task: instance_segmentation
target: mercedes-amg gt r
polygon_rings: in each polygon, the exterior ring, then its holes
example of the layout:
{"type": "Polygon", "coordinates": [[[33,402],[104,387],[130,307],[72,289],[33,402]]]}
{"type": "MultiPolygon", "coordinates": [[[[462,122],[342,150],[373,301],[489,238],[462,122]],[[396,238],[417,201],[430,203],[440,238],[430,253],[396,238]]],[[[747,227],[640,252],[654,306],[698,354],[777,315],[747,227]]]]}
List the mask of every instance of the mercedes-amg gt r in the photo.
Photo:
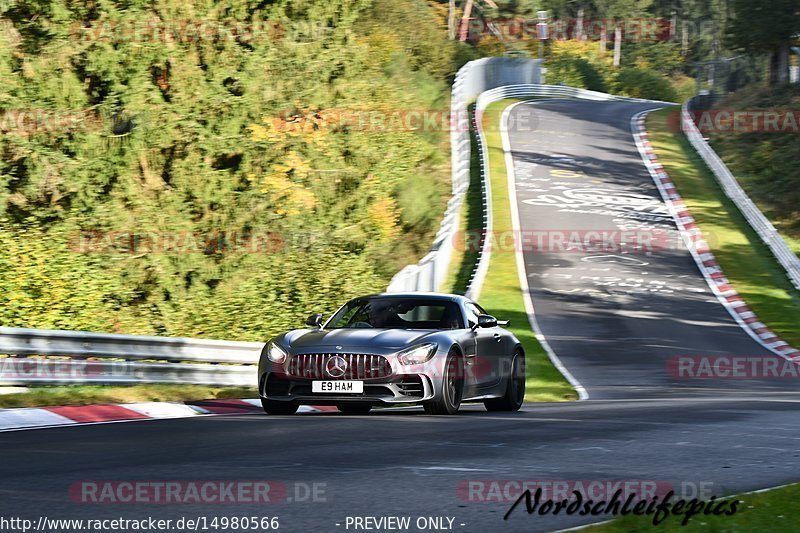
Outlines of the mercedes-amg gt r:
{"type": "Polygon", "coordinates": [[[386,293],[356,298],[348,302],[325,321],[320,313],[307,319],[308,328],[293,330],[279,335],[267,342],[262,351],[259,363],[258,382],[263,409],[270,414],[294,414],[300,405],[334,405],[345,414],[366,414],[376,405],[404,405],[421,403],[428,414],[456,414],[462,402],[481,401],[489,411],[516,411],[521,407],[525,392],[525,360],[523,348],[517,338],[504,328],[508,323],[487,314],[478,304],[463,296],[433,293],[386,293]]]}

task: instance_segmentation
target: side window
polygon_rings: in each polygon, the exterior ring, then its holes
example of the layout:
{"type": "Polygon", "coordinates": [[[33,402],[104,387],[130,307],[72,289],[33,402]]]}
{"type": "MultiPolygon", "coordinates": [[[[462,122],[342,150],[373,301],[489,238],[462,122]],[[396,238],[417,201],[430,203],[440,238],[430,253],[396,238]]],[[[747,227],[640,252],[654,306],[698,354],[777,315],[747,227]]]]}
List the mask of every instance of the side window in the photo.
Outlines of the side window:
{"type": "Polygon", "coordinates": [[[482,309],[480,309],[475,303],[470,302],[465,304],[465,308],[469,327],[473,327],[477,325],[478,319],[478,315],[483,313],[482,309]]]}

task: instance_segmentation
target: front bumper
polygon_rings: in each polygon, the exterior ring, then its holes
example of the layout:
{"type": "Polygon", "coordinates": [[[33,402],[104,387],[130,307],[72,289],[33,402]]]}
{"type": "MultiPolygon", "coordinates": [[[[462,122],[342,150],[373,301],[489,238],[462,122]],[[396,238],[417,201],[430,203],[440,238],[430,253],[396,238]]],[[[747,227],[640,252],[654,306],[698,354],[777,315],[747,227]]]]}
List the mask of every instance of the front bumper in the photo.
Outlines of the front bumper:
{"type": "Polygon", "coordinates": [[[312,393],[312,379],[301,378],[280,372],[266,372],[259,378],[259,391],[262,398],[271,400],[291,402],[308,405],[333,405],[345,402],[351,402],[381,404],[404,404],[420,402],[433,398],[434,390],[431,378],[424,374],[399,374],[377,379],[363,379],[364,387],[363,393],[338,394],[334,393],[312,393]]]}

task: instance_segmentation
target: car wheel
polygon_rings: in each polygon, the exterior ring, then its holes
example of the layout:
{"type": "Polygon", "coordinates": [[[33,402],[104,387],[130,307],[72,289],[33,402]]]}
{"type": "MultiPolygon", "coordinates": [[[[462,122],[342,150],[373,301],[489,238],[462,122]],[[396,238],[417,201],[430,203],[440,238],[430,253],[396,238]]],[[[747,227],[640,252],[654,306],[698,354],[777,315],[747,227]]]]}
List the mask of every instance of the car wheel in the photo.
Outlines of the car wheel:
{"type": "Polygon", "coordinates": [[[518,411],[521,407],[524,399],[525,391],[525,361],[524,356],[521,352],[517,351],[514,356],[512,363],[511,373],[508,380],[505,393],[502,397],[494,399],[486,400],[484,404],[487,411],[518,411]]]}
{"type": "Polygon", "coordinates": [[[460,358],[457,354],[451,351],[448,355],[444,367],[445,369],[442,381],[442,389],[437,397],[422,404],[426,413],[440,415],[452,415],[458,412],[462,399],[464,383],[464,375],[462,362],[460,358]]]}
{"type": "Polygon", "coordinates": [[[344,414],[355,415],[365,415],[369,413],[372,407],[372,405],[368,403],[343,403],[341,404],[337,404],[337,409],[344,414]]]}
{"type": "Polygon", "coordinates": [[[268,414],[273,415],[290,415],[296,413],[299,407],[299,405],[289,402],[278,401],[263,399],[262,397],[261,401],[263,410],[268,414]]]}

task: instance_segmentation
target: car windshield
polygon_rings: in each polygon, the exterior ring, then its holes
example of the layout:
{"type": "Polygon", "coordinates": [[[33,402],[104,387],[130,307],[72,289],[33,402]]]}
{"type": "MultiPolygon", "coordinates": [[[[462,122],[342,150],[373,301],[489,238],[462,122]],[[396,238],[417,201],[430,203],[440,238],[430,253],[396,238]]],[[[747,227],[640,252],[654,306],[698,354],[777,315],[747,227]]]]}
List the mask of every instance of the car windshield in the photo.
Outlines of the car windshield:
{"type": "Polygon", "coordinates": [[[375,298],[363,298],[350,301],[333,316],[326,327],[331,329],[346,328],[389,328],[412,329],[459,329],[465,327],[459,305],[453,301],[433,299],[377,297],[375,298]]]}

